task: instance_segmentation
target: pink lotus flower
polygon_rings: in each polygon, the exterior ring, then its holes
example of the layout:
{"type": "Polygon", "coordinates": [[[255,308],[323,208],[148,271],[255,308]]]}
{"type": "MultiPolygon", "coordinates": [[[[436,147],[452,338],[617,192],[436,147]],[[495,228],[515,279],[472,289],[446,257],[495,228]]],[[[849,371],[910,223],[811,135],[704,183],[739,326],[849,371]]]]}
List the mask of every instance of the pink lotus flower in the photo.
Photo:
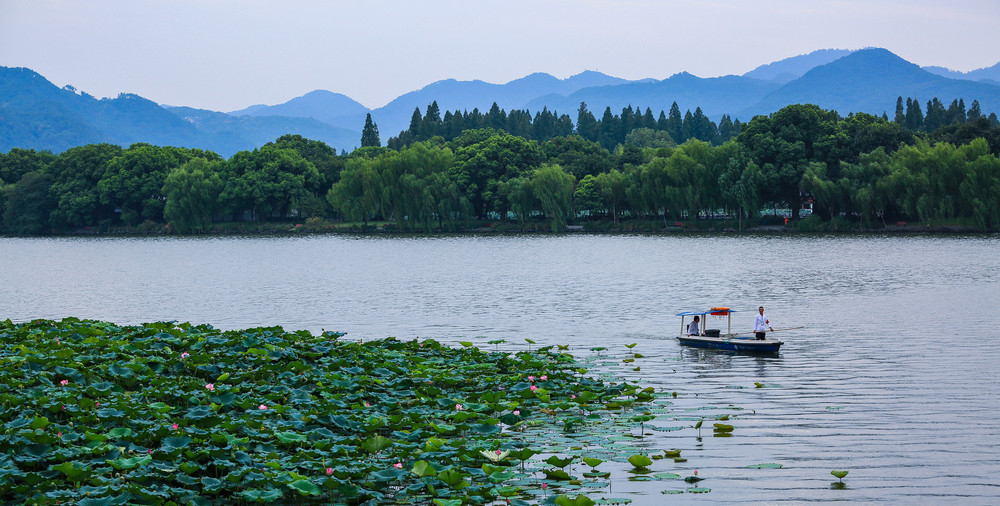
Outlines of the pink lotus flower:
{"type": "Polygon", "coordinates": [[[461,403],[455,405],[455,409],[459,411],[463,410],[464,408],[461,403]]]}
{"type": "Polygon", "coordinates": [[[64,379],[60,381],[60,385],[62,386],[66,386],[69,384],[69,380],[65,379],[64,379]]]}
{"type": "Polygon", "coordinates": [[[260,404],[258,408],[260,410],[266,410],[269,408],[266,405],[262,404],[260,404]]]}
{"type": "Polygon", "coordinates": [[[210,391],[214,391],[215,389],[215,388],[214,384],[210,383],[205,385],[205,388],[210,391]]]}
{"type": "Polygon", "coordinates": [[[62,436],[62,432],[60,431],[58,431],[57,436],[60,437],[62,436]]]}
{"type": "Polygon", "coordinates": [[[179,427],[177,423],[173,423],[171,427],[171,430],[178,430],[179,427]]]}
{"type": "Polygon", "coordinates": [[[575,399],[576,398],[575,394],[571,394],[571,399],[575,399]]]}
{"type": "Polygon", "coordinates": [[[547,485],[546,483],[542,483],[541,486],[542,489],[547,489],[547,485]]]}
{"type": "Polygon", "coordinates": [[[520,411],[518,410],[514,410],[513,413],[516,416],[520,416],[520,411]]]}
{"type": "Polygon", "coordinates": [[[98,400],[95,404],[97,408],[98,407],[99,408],[100,407],[100,403],[98,400]]]}
{"type": "Polygon", "coordinates": [[[393,467],[398,469],[402,469],[403,465],[401,462],[396,462],[398,463],[393,464],[393,467]]]}
{"type": "Polygon", "coordinates": [[[365,404],[366,409],[368,407],[370,407],[370,403],[366,401],[365,404]]]}
{"type": "Polygon", "coordinates": [[[696,470],[694,470],[694,475],[696,476],[698,475],[698,471],[696,470]]]}
{"type": "Polygon", "coordinates": [[[147,454],[150,455],[151,455],[152,451],[151,449],[147,449],[147,454]]]}
{"type": "Polygon", "coordinates": [[[188,352],[183,352],[179,357],[183,359],[186,358],[190,356],[188,352]]]}
{"type": "Polygon", "coordinates": [[[498,456],[499,455],[503,452],[499,449],[495,450],[495,452],[498,456]]]}
{"type": "Polygon", "coordinates": [[[542,375],[540,378],[541,381],[546,381],[547,379],[547,375],[542,375]]]}
{"type": "Polygon", "coordinates": [[[330,476],[331,475],[333,474],[333,469],[329,467],[327,468],[326,469],[326,475],[330,476]]]}
{"type": "Polygon", "coordinates": [[[536,385],[531,385],[529,390],[533,392],[539,389],[538,388],[536,385]]]}
{"type": "Polygon", "coordinates": [[[529,381],[533,381],[535,380],[535,376],[533,375],[529,375],[528,378],[529,381]]]}

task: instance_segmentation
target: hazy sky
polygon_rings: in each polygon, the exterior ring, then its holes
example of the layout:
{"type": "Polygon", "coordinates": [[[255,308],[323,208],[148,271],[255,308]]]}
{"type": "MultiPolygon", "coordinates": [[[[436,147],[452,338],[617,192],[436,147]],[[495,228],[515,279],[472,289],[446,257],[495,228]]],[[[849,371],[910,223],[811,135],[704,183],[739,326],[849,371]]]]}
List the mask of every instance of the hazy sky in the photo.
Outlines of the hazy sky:
{"type": "Polygon", "coordinates": [[[0,66],[32,68],[60,87],[67,84],[99,97],[133,92],[160,103],[229,111],[255,104],[277,104],[318,88],[343,93],[371,108],[379,107],[401,94],[447,78],[504,83],[537,71],[564,78],[589,69],[628,79],[665,78],[683,70],[702,77],[744,73],[760,65],[818,49],[881,46],[920,66],[936,65],[966,72],[1000,62],[1000,0],[521,0],[491,1],[461,0],[386,1],[260,0],[0,0],[0,66]]]}

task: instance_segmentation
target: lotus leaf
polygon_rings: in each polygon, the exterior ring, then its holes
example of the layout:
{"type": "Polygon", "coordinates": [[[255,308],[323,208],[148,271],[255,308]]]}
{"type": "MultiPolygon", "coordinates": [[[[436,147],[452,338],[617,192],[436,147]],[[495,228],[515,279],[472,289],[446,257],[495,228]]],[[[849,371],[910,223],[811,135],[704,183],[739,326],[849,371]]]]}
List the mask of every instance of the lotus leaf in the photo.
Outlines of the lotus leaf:
{"type": "Polygon", "coordinates": [[[652,460],[646,455],[638,454],[640,455],[634,455],[629,457],[627,461],[637,468],[643,468],[647,467],[652,464],[652,460]]]}
{"type": "Polygon", "coordinates": [[[561,458],[557,456],[553,455],[546,459],[545,462],[556,467],[563,468],[570,464],[575,458],[575,456],[570,456],[565,458],[561,458]]]}
{"type": "Polygon", "coordinates": [[[428,462],[424,460],[419,460],[421,461],[416,462],[410,472],[421,478],[431,476],[436,476],[437,472],[433,465],[428,462]]]}
{"type": "MultiPolygon", "coordinates": [[[[67,318],[61,322],[36,321],[23,324],[0,322],[0,356],[27,357],[0,368],[0,384],[13,386],[0,392],[0,403],[21,408],[0,420],[0,491],[18,504],[38,501],[23,494],[41,487],[45,496],[90,505],[148,504],[213,506],[246,502],[318,501],[357,504],[420,504],[436,500],[438,504],[485,504],[507,496],[512,506],[540,503],[542,493],[531,477],[533,455],[604,447],[599,460],[619,460],[630,447],[614,443],[609,436],[627,426],[630,418],[650,416],[632,407],[634,398],[658,395],[631,385],[617,385],[616,369],[587,357],[580,361],[549,345],[529,353],[490,353],[471,346],[451,348],[432,341],[366,340],[365,344],[338,340],[337,333],[286,332],[277,327],[222,332],[205,325],[165,322],[129,327],[67,318]],[[409,458],[420,459],[408,472],[385,465],[409,458]],[[533,384],[518,379],[545,374],[544,389],[529,390],[533,384]],[[485,458],[498,464],[518,460],[522,470],[500,465],[473,467],[485,458]],[[128,477],[128,492],[114,486],[114,472],[128,477]],[[596,379],[583,377],[587,360],[600,372],[596,379]],[[585,430],[575,439],[559,429],[585,430]],[[614,411],[598,413],[614,398],[614,411]],[[537,447],[523,448],[528,439],[537,447]]],[[[604,486],[576,480],[559,468],[541,471],[567,488],[604,486]]],[[[558,458],[554,465],[568,465],[574,457],[558,458]]]]}
{"type": "Polygon", "coordinates": [[[572,497],[563,493],[563,495],[556,496],[553,503],[557,506],[592,506],[596,503],[592,499],[582,494],[572,497]]]}
{"type": "Polygon", "coordinates": [[[393,468],[389,468],[372,473],[372,475],[376,480],[383,481],[394,481],[400,479],[408,473],[399,469],[393,468]]]}
{"type": "Polygon", "coordinates": [[[128,458],[121,458],[107,461],[117,469],[128,470],[147,465],[152,461],[152,457],[148,456],[143,456],[128,458]]]}
{"type": "Polygon", "coordinates": [[[299,479],[288,484],[287,486],[292,489],[297,491],[302,495],[308,495],[317,496],[322,495],[322,489],[317,485],[305,479],[299,479]]]}
{"type": "Polygon", "coordinates": [[[448,485],[453,488],[461,488],[462,483],[468,483],[464,480],[469,475],[455,469],[449,469],[438,473],[437,478],[448,485]]]}
{"type": "Polygon", "coordinates": [[[126,438],[132,435],[133,432],[131,428],[125,427],[118,427],[108,431],[107,436],[111,438],[117,439],[126,438]]]}

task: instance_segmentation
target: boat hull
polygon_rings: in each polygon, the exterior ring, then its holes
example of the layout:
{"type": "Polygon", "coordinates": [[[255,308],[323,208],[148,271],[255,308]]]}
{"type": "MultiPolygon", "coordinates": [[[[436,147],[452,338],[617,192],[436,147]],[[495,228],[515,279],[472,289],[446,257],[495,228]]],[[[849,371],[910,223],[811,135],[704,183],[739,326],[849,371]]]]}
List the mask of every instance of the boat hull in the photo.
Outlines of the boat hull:
{"type": "Polygon", "coordinates": [[[717,337],[693,336],[680,336],[678,339],[681,345],[702,348],[715,349],[746,353],[777,353],[783,341],[770,339],[760,340],[753,338],[739,338],[717,337]]]}

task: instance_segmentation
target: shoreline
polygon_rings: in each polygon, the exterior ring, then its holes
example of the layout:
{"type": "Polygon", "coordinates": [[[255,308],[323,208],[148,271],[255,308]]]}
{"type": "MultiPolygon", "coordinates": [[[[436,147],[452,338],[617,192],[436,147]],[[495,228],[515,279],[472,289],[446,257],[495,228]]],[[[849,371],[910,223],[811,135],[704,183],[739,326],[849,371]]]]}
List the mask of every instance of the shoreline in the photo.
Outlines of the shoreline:
{"type": "Polygon", "coordinates": [[[159,226],[154,229],[139,227],[102,230],[92,229],[80,229],[69,232],[40,235],[10,235],[0,234],[1,238],[120,237],[180,237],[285,236],[326,235],[402,237],[482,236],[557,235],[640,235],[659,236],[682,235],[723,236],[738,235],[800,235],[804,236],[823,235],[861,236],[872,235],[946,235],[991,236],[1000,233],[996,230],[980,231],[971,226],[959,225],[922,225],[916,224],[894,225],[883,228],[857,228],[834,230],[799,230],[796,226],[776,225],[758,225],[740,230],[730,227],[661,226],[657,228],[645,226],[623,227],[589,227],[585,225],[568,225],[564,231],[554,232],[546,226],[524,228],[513,226],[483,226],[459,230],[409,231],[400,231],[394,226],[370,226],[366,228],[349,226],[335,226],[313,227],[301,224],[268,223],[255,227],[215,229],[210,231],[183,234],[165,230],[159,226]]]}

